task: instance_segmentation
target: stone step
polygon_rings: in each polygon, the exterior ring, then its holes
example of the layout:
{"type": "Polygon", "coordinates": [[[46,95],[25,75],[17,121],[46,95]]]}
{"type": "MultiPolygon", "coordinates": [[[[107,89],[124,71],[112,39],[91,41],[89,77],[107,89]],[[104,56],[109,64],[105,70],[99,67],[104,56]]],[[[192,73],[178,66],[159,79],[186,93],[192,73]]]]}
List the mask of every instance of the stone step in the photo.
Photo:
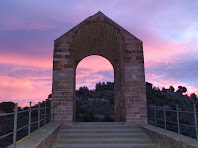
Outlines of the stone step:
{"type": "Polygon", "coordinates": [[[90,126],[86,125],[82,125],[84,126],[78,125],[72,125],[68,126],[63,126],[62,129],[130,129],[128,128],[133,129],[139,129],[139,127],[137,126],[121,125],[88,125],[90,126]]]}
{"type": "Polygon", "coordinates": [[[104,122],[100,123],[96,122],[88,122],[90,123],[79,122],[69,126],[63,126],[60,131],[59,136],[53,148],[106,148],[104,147],[113,148],[159,148],[158,145],[152,143],[151,139],[144,133],[143,132],[138,126],[126,125],[122,122],[104,122]]]}
{"type": "Polygon", "coordinates": [[[137,128],[123,128],[125,129],[119,128],[104,128],[106,129],[102,128],[93,129],[95,128],[88,129],[90,128],[83,129],[85,128],[81,128],[79,129],[62,129],[60,130],[60,134],[73,133],[132,133],[130,132],[137,133],[141,133],[142,131],[141,129],[137,128]]]}
{"type": "Polygon", "coordinates": [[[142,133],[115,133],[117,134],[113,133],[68,133],[66,134],[61,134],[60,133],[59,138],[146,138],[147,136],[146,134],[142,133]]]}
{"type": "Polygon", "coordinates": [[[153,144],[55,144],[53,148],[160,148],[157,145],[153,144]]]}
{"type": "Polygon", "coordinates": [[[61,139],[62,138],[58,139],[57,143],[60,144],[147,144],[151,143],[151,140],[148,138],[73,138],[61,139]]]}
{"type": "Polygon", "coordinates": [[[100,125],[125,125],[125,122],[77,122],[73,123],[74,127],[76,125],[84,126],[97,125],[97,126],[100,125]]]}

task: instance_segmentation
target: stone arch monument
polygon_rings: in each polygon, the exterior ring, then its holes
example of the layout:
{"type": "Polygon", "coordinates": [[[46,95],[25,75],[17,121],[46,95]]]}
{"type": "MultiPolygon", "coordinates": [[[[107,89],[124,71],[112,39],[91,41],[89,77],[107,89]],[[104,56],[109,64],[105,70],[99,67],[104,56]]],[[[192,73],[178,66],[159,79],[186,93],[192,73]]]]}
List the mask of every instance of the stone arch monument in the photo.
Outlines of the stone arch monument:
{"type": "Polygon", "coordinates": [[[55,111],[55,121],[63,122],[65,124],[70,124],[75,121],[76,97],[75,98],[76,72],[76,68],[79,62],[84,58],[91,55],[99,55],[105,57],[112,65],[114,69],[114,104],[115,122],[126,122],[126,124],[143,124],[147,122],[145,116],[147,115],[146,104],[145,75],[144,69],[143,42],[117,24],[102,13],[100,11],[94,15],[89,17],[72,29],[54,41],[53,70],[52,102],[56,106],[55,111]]]}

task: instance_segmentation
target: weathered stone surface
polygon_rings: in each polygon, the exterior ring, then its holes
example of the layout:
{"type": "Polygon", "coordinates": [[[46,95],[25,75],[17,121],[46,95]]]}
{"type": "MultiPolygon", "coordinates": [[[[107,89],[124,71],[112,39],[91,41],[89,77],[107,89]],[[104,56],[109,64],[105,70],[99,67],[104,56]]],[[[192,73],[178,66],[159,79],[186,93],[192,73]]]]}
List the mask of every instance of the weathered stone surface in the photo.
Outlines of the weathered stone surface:
{"type": "MultiPolygon", "coordinates": [[[[40,130],[36,130],[36,131],[30,134],[30,139],[29,141],[28,136],[25,137],[18,141],[17,140],[16,147],[17,148],[52,148],[58,137],[59,131],[62,125],[62,123],[50,123],[40,128],[40,130]]],[[[12,145],[7,148],[13,148],[13,145],[12,145]]]]}
{"type": "Polygon", "coordinates": [[[94,15],[89,17],[78,25],[54,41],[54,51],[53,74],[53,87],[52,94],[53,104],[58,107],[54,109],[56,113],[55,120],[66,124],[70,124],[75,121],[75,107],[76,103],[75,96],[76,68],[79,62],[84,58],[91,55],[99,55],[105,57],[112,65],[114,69],[114,81],[115,85],[114,104],[115,121],[123,121],[129,124],[136,124],[145,123],[148,121],[142,116],[146,116],[146,101],[145,80],[144,67],[143,46],[141,41],[100,12],[99,12],[94,15]]]}
{"type": "Polygon", "coordinates": [[[198,148],[198,144],[197,140],[171,131],[166,130],[161,128],[155,127],[151,125],[141,125],[140,127],[152,140],[154,142],[160,145],[160,148],[198,148]]]}

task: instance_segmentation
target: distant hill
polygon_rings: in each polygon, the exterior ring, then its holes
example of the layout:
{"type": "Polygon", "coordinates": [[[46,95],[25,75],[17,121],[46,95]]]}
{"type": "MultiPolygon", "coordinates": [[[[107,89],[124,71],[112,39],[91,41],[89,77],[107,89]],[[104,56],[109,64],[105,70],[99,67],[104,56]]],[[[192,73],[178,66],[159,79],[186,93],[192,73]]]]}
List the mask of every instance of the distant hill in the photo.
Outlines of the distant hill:
{"type": "Polygon", "coordinates": [[[197,103],[197,97],[196,99],[192,99],[188,96],[186,95],[182,95],[182,93],[177,91],[171,92],[170,89],[165,89],[165,91],[161,91],[159,88],[155,87],[150,83],[147,82],[146,84],[146,88],[147,104],[150,106],[154,105],[159,106],[166,106],[170,109],[175,109],[177,104],[182,110],[191,111],[192,111],[194,102],[195,103],[197,103]]]}
{"type": "MultiPolygon", "coordinates": [[[[158,119],[164,120],[164,114],[163,109],[170,110],[176,110],[176,105],[178,105],[179,111],[186,111],[188,112],[179,113],[180,123],[184,125],[181,125],[180,128],[181,134],[194,138],[196,137],[195,128],[193,127],[195,122],[194,119],[194,114],[192,113],[186,113],[189,112],[193,112],[193,104],[196,104],[197,109],[198,108],[197,101],[198,98],[191,95],[190,96],[190,97],[186,95],[182,95],[182,93],[179,89],[180,85],[177,91],[175,91],[171,92],[170,89],[164,89],[160,90],[159,88],[155,87],[153,87],[151,83],[146,83],[146,89],[147,101],[149,124],[155,125],[154,124],[154,120],[151,118],[154,118],[154,106],[157,106],[155,107],[159,109],[162,111],[156,110],[156,115],[158,119]],[[183,124],[186,124],[191,126],[187,126],[183,124]]],[[[166,120],[173,122],[177,122],[177,119],[176,112],[167,111],[166,114],[167,118],[166,120]]],[[[167,129],[172,131],[177,132],[177,125],[173,123],[167,122],[167,129]]],[[[164,128],[164,122],[158,120],[157,122],[157,126],[163,128],[164,128]]]]}
{"type": "Polygon", "coordinates": [[[79,90],[76,91],[76,121],[79,122],[90,122],[88,121],[97,122],[113,122],[114,118],[114,83],[109,82],[105,83],[100,83],[100,82],[96,84],[96,89],[94,90],[90,90],[86,87],[80,87],[79,90]]]}

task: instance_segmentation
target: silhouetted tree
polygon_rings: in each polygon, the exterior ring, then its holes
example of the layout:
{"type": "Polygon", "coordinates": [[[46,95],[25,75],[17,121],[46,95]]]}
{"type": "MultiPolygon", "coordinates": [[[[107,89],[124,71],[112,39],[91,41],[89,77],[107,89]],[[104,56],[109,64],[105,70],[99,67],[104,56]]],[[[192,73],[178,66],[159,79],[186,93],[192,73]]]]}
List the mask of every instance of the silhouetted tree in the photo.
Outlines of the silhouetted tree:
{"type": "Polygon", "coordinates": [[[155,86],[152,88],[157,91],[160,91],[160,88],[155,86]]]}
{"type": "Polygon", "coordinates": [[[187,90],[187,88],[186,87],[178,86],[178,88],[177,92],[181,94],[186,92],[187,90]]]}
{"type": "Polygon", "coordinates": [[[49,94],[48,97],[48,99],[51,99],[52,98],[52,94],[49,94]]]}
{"type": "Polygon", "coordinates": [[[195,93],[191,93],[190,96],[190,98],[196,101],[198,100],[196,99],[198,99],[196,94],[195,93]]]}
{"type": "Polygon", "coordinates": [[[169,87],[170,91],[170,92],[174,92],[175,90],[176,89],[172,86],[169,87]]]}
{"type": "Polygon", "coordinates": [[[148,82],[146,82],[146,88],[147,90],[151,90],[153,86],[153,84],[148,82]]]}
{"type": "Polygon", "coordinates": [[[98,84],[97,82],[95,87],[96,89],[94,90],[98,91],[107,90],[114,90],[114,82],[105,82],[107,83],[104,82],[100,83],[102,82],[98,82],[98,84]]]}
{"type": "Polygon", "coordinates": [[[81,97],[84,96],[82,97],[87,98],[89,94],[89,89],[85,86],[81,87],[80,86],[79,90],[76,90],[76,95],[77,97],[81,97]]]}
{"type": "Polygon", "coordinates": [[[114,81],[113,83],[111,82],[107,82],[108,90],[114,90],[114,81]]]}
{"type": "Polygon", "coordinates": [[[96,87],[95,85],[96,91],[100,91],[102,83],[101,85],[101,82],[97,82],[99,83],[96,83],[96,87]]]}
{"type": "Polygon", "coordinates": [[[4,102],[0,103],[0,108],[3,112],[8,113],[9,113],[13,112],[15,107],[15,103],[11,102],[4,102]]]}
{"type": "Polygon", "coordinates": [[[187,90],[187,88],[186,87],[182,87],[182,91],[184,94],[187,90]]]}
{"type": "Polygon", "coordinates": [[[79,88],[79,93],[81,93],[81,94],[89,92],[89,91],[88,87],[84,86],[79,88]]]}
{"type": "Polygon", "coordinates": [[[166,93],[166,90],[164,86],[162,89],[163,94],[164,93],[166,93]]]}
{"type": "Polygon", "coordinates": [[[28,110],[30,108],[28,107],[27,106],[22,109],[24,110],[28,110]]]}

